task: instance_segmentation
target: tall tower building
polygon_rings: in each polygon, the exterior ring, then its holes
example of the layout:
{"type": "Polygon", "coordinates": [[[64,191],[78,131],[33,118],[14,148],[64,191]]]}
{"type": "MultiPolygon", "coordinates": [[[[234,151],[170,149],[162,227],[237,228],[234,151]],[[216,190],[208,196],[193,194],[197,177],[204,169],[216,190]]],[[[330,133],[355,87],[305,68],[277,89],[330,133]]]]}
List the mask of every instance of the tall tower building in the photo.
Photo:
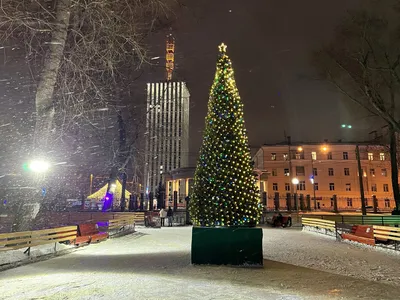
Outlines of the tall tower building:
{"type": "Polygon", "coordinates": [[[175,41],[171,35],[167,37],[166,50],[166,81],[155,83],[147,83],[147,99],[146,134],[144,180],[146,194],[151,192],[154,194],[160,181],[163,181],[163,174],[177,168],[188,167],[189,159],[189,102],[190,94],[185,82],[177,81],[173,81],[172,78],[174,67],[174,59],[175,41]]]}

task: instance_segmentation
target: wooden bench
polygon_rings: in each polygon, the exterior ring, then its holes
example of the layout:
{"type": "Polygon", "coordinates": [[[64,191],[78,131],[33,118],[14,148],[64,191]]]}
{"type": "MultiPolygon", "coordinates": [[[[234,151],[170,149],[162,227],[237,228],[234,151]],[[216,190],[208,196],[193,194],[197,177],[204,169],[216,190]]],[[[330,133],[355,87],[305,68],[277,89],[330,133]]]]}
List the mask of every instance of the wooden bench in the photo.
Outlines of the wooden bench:
{"type": "Polygon", "coordinates": [[[134,212],[133,215],[135,223],[139,223],[144,224],[145,218],[145,213],[143,212],[134,212]]]}
{"type": "Polygon", "coordinates": [[[88,223],[84,224],[79,224],[78,227],[78,235],[75,242],[76,245],[81,245],[86,243],[99,242],[103,240],[108,238],[108,236],[109,236],[107,232],[100,232],[98,229],[97,225],[93,223],[88,223]]]}
{"type": "Polygon", "coordinates": [[[114,219],[108,221],[108,229],[109,233],[114,234],[116,234],[133,228],[134,231],[135,227],[135,219],[132,215],[131,217],[127,217],[114,219]]]}
{"type": "Polygon", "coordinates": [[[374,246],[375,244],[374,231],[373,226],[367,225],[356,225],[352,227],[351,233],[344,233],[340,236],[344,239],[374,246]]]}
{"type": "Polygon", "coordinates": [[[17,250],[15,249],[27,248],[26,252],[30,253],[30,247],[53,243],[64,242],[69,242],[73,244],[77,237],[77,226],[67,226],[63,227],[41,230],[20,232],[6,233],[0,234],[0,251],[17,250]]]}
{"type": "Polygon", "coordinates": [[[302,224],[303,226],[307,226],[314,227],[320,229],[320,228],[329,230],[335,232],[336,232],[336,230],[335,221],[321,219],[313,218],[304,218],[303,216],[302,220],[302,224]]]}
{"type": "Polygon", "coordinates": [[[394,241],[395,243],[400,242],[400,229],[399,227],[381,226],[374,225],[373,228],[373,235],[376,240],[379,241],[385,242],[390,241],[394,241]]]}

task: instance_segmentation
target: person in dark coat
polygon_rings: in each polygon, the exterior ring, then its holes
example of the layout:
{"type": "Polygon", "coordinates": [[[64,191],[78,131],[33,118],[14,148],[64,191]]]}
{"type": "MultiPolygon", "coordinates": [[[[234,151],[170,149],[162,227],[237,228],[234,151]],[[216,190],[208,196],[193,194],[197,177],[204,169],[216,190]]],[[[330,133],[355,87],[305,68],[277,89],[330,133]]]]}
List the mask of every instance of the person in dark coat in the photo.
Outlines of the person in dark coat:
{"type": "Polygon", "coordinates": [[[167,212],[168,223],[168,227],[172,227],[173,217],[173,211],[170,206],[167,212]]]}

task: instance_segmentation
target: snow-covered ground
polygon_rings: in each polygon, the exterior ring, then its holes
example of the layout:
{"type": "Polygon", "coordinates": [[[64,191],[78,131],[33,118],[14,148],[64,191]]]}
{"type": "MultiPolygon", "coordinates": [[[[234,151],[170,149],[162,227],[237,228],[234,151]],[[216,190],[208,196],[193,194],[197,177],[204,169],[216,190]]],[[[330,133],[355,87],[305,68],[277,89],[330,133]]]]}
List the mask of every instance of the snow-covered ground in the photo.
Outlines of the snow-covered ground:
{"type": "Polygon", "coordinates": [[[294,229],[264,229],[264,251],[265,263],[264,268],[249,269],[220,266],[190,266],[190,250],[191,228],[187,227],[174,228],[150,229],[138,228],[138,233],[92,245],[67,255],[5,271],[0,272],[0,299],[156,299],[164,300],[171,299],[288,299],[399,299],[398,287],[400,283],[400,255],[381,252],[363,247],[337,242],[331,238],[294,229]]]}
{"type": "Polygon", "coordinates": [[[58,244],[53,243],[33,247],[31,247],[29,256],[24,253],[28,247],[15,250],[4,251],[0,251],[0,270],[8,268],[13,265],[23,264],[32,261],[40,260],[42,258],[46,256],[55,255],[66,253],[70,250],[72,251],[76,248],[73,246],[57,243],[58,244]]]}

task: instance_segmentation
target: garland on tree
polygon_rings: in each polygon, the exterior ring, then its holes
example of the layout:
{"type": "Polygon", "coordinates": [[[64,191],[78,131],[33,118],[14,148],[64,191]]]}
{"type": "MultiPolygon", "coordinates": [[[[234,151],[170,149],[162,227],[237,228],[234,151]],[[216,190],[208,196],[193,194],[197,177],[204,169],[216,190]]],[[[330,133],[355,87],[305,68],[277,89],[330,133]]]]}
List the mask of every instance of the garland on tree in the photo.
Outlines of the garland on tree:
{"type": "Polygon", "coordinates": [[[243,106],[236,86],[232,64],[226,53],[226,45],[222,44],[219,47],[219,54],[215,77],[210,94],[204,137],[194,178],[194,183],[190,206],[191,217],[195,225],[208,226],[247,226],[257,224],[262,210],[259,205],[259,193],[253,171],[248,139],[246,132],[243,114],[243,106]]]}

